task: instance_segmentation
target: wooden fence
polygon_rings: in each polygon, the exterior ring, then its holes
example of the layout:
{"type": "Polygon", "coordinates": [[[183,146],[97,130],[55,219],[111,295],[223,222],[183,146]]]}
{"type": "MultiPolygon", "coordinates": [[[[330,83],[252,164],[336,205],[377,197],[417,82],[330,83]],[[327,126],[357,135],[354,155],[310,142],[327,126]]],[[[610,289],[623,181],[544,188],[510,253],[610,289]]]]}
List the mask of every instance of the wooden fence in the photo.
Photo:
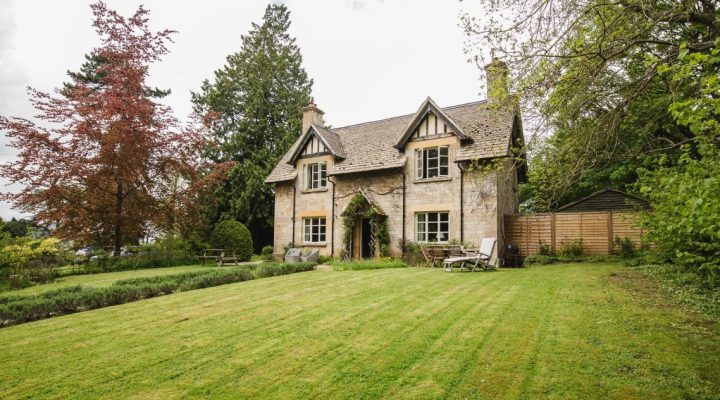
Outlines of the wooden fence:
{"type": "Polygon", "coordinates": [[[538,254],[541,242],[550,246],[555,251],[559,251],[566,245],[578,239],[582,239],[586,255],[605,255],[614,253],[614,237],[629,238],[639,248],[642,243],[642,236],[643,232],[636,222],[638,217],[632,212],[621,212],[604,211],[596,212],[556,213],[524,215],[511,215],[505,216],[505,243],[517,245],[520,251],[520,256],[527,256],[533,254],[538,254]]]}

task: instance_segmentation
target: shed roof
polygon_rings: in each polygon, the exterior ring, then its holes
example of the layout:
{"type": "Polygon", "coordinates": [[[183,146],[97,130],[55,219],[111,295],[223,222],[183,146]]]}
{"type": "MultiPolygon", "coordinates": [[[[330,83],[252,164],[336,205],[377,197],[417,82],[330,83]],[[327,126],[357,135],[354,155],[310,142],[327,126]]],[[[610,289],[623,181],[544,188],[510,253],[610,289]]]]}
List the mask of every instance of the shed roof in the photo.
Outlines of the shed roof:
{"type": "Polygon", "coordinates": [[[629,194],[615,189],[606,189],[595,192],[590,195],[575,201],[569,203],[557,209],[556,212],[570,212],[593,211],[607,211],[620,210],[645,209],[649,208],[649,204],[646,200],[634,195],[629,194]]]}

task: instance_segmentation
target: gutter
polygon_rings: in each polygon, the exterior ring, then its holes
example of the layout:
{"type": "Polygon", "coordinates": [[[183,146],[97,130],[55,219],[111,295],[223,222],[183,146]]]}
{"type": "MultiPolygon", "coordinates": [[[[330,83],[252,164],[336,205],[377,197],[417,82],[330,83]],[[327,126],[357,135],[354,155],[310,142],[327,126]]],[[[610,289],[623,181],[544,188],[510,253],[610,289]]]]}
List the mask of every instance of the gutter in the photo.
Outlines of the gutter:
{"type": "Polygon", "coordinates": [[[292,247],[295,247],[295,237],[296,207],[296,186],[294,183],[293,188],[293,200],[292,227],[292,234],[291,239],[292,247]]]}
{"type": "Polygon", "coordinates": [[[460,171],[460,191],[459,193],[460,199],[460,241],[462,245],[464,242],[464,194],[464,171],[462,167],[458,164],[460,171]]]}
{"type": "Polygon", "coordinates": [[[405,222],[406,218],[406,174],[403,168],[402,177],[403,175],[402,198],[402,246],[401,251],[403,256],[405,255],[406,241],[406,226],[405,222]]]}
{"type": "Polygon", "coordinates": [[[331,257],[334,257],[334,237],[335,217],[335,190],[336,184],[333,180],[329,179],[333,177],[327,175],[327,180],[332,183],[332,193],[331,216],[331,257]]]}

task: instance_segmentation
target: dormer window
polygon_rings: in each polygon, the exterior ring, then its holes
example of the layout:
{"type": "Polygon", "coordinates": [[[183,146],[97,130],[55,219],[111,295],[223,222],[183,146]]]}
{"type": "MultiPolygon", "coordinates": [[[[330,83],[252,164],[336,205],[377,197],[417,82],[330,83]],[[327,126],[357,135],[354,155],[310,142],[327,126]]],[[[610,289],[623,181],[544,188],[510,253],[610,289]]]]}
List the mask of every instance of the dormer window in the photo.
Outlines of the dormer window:
{"type": "Polygon", "coordinates": [[[427,179],[449,177],[449,146],[439,146],[437,147],[430,147],[416,150],[415,154],[416,160],[416,179],[427,179]]]}
{"type": "Polygon", "coordinates": [[[306,167],[306,189],[308,190],[326,188],[327,184],[327,164],[328,163],[324,162],[309,164],[306,167]]]}

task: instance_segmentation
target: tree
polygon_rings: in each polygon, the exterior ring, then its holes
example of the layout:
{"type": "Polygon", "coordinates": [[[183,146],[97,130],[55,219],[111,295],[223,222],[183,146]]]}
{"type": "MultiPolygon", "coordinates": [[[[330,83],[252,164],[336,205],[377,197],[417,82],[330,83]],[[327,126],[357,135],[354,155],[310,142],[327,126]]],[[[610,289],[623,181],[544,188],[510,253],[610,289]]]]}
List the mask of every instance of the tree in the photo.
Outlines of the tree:
{"type": "Polygon", "coordinates": [[[515,72],[514,87],[524,101],[526,125],[535,128],[534,135],[526,142],[534,146],[530,172],[531,197],[536,210],[553,209],[569,199],[602,187],[612,186],[630,188],[637,177],[637,170],[662,154],[676,161],[680,159],[682,145],[697,142],[696,135],[686,126],[678,123],[668,111],[678,93],[691,91],[691,86],[671,88],[671,78],[659,73],[663,66],[675,63],[683,47],[690,53],[708,54],[720,32],[720,22],[715,0],[676,1],[625,0],[609,2],[596,0],[527,1],[515,0],[490,0],[485,2],[487,18],[480,21],[467,14],[462,18],[471,41],[468,49],[475,61],[482,64],[491,56],[481,49],[495,49],[494,56],[503,58],[515,72]]]}
{"type": "Polygon", "coordinates": [[[285,5],[271,4],[266,8],[262,24],[254,24],[250,32],[242,37],[242,45],[238,52],[227,57],[227,64],[215,73],[214,82],[204,81],[200,92],[192,94],[196,113],[204,115],[209,113],[217,116],[212,125],[212,133],[220,144],[218,149],[208,154],[214,162],[236,161],[228,181],[216,191],[218,206],[207,209],[210,220],[234,219],[244,223],[250,230],[257,250],[272,240],[274,197],[273,189],[262,183],[279,159],[301,133],[302,119],[301,109],[309,103],[312,83],[302,65],[302,57],[294,39],[287,33],[290,25],[290,14],[285,5]]]}
{"type": "Polygon", "coordinates": [[[12,218],[12,219],[4,223],[4,225],[0,230],[7,232],[10,236],[14,238],[26,236],[32,226],[31,221],[24,219],[20,219],[12,218]]]}
{"type": "Polygon", "coordinates": [[[0,127],[12,140],[11,146],[19,150],[17,160],[3,165],[1,171],[13,183],[20,183],[24,187],[19,193],[5,193],[2,197],[21,209],[35,214],[35,221],[40,224],[53,224],[59,236],[111,245],[117,254],[123,244],[137,242],[149,228],[174,229],[178,213],[194,203],[193,199],[209,181],[218,177],[223,168],[210,172],[200,161],[200,151],[209,144],[203,128],[198,122],[181,128],[169,108],[153,101],[145,83],[149,64],[160,60],[168,51],[167,47],[172,31],[151,32],[148,27],[148,11],[141,7],[129,18],[123,17],[100,1],[90,6],[94,15],[93,25],[101,40],[101,45],[92,51],[80,73],[68,73],[72,81],[53,95],[29,88],[30,100],[39,113],[40,125],[26,119],[0,117],[0,127]]]}

